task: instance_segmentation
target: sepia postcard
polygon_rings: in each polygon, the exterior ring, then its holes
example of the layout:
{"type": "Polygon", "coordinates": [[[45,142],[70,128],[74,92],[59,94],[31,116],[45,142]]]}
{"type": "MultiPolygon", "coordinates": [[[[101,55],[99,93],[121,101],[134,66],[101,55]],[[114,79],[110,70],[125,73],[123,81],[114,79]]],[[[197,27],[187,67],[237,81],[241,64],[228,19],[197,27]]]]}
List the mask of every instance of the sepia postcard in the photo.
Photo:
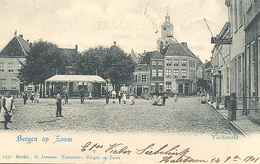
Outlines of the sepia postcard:
{"type": "Polygon", "coordinates": [[[227,163],[248,164],[260,163],[259,141],[260,127],[260,55],[260,0],[143,0],[104,0],[100,1],[90,0],[0,0],[0,153],[0,163],[67,163],[118,164],[194,163],[217,164],[227,163]]]}

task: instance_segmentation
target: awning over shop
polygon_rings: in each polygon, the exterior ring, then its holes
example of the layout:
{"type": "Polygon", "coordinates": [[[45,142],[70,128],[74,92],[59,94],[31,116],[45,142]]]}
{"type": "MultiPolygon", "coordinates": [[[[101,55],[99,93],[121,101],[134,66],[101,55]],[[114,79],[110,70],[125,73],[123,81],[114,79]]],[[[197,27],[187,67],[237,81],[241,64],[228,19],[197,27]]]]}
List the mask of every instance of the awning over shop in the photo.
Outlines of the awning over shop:
{"type": "Polygon", "coordinates": [[[100,76],[94,75],[56,75],[44,81],[47,82],[83,82],[100,83],[106,83],[106,81],[102,78],[100,76]]]}

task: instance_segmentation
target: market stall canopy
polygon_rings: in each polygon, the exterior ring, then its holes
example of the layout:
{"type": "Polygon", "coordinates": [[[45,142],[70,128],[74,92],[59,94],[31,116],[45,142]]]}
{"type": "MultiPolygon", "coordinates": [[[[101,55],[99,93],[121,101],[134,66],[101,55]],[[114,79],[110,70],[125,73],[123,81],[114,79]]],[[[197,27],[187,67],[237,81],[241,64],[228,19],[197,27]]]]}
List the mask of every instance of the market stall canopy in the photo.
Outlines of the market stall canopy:
{"type": "Polygon", "coordinates": [[[47,82],[83,82],[100,83],[106,83],[106,81],[102,78],[100,76],[94,75],[56,75],[44,81],[47,82]]]}

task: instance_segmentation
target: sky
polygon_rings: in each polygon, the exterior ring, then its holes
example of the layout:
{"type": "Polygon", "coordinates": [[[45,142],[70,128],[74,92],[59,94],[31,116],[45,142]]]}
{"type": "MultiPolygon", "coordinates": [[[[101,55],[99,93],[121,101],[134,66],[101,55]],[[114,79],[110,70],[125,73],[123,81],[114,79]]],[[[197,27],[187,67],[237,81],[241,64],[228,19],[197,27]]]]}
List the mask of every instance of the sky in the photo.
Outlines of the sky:
{"type": "Polygon", "coordinates": [[[130,53],[132,48],[137,53],[141,53],[145,51],[152,51],[157,50],[157,39],[161,37],[161,26],[168,11],[173,26],[174,36],[178,42],[187,42],[188,46],[192,52],[204,62],[205,59],[210,60],[211,52],[214,46],[210,42],[211,34],[205,23],[204,18],[205,18],[214,36],[218,34],[224,25],[228,20],[228,9],[225,5],[225,0],[141,0],[58,0],[0,0],[0,51],[4,48],[13,37],[16,29],[18,35],[22,34],[24,39],[33,42],[42,39],[56,44],[61,48],[73,48],[77,45],[80,52],[84,51],[91,47],[102,46],[111,46],[114,41],[127,53],[130,53]]]}

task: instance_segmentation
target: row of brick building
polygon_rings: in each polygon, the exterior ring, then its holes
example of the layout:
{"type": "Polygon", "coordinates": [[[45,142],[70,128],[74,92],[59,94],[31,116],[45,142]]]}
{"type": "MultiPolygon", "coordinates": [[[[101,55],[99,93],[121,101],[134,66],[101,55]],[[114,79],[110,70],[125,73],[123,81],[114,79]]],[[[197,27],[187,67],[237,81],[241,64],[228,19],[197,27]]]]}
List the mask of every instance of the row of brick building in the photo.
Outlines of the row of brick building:
{"type": "MultiPolygon", "coordinates": [[[[144,94],[150,95],[150,93],[165,92],[171,95],[175,94],[182,95],[191,95],[197,93],[197,67],[202,64],[201,60],[190,51],[186,42],[178,43],[177,39],[174,38],[173,31],[173,26],[170,21],[170,17],[167,12],[165,20],[161,27],[161,37],[157,41],[157,50],[149,52],[145,52],[137,57],[132,50],[131,56],[138,63],[134,75],[134,82],[131,86],[131,92],[133,92],[140,96],[144,94]]],[[[28,90],[24,84],[17,79],[18,71],[21,66],[19,61],[23,62],[25,61],[25,57],[29,51],[30,44],[28,40],[24,40],[22,35],[19,36],[15,34],[13,38],[0,53],[1,62],[0,63],[0,93],[9,90],[14,93],[20,93],[21,91],[28,90]]],[[[62,54],[69,58],[78,53],[77,46],[73,49],[61,49],[62,54]]]]}
{"type": "Polygon", "coordinates": [[[209,92],[213,95],[213,99],[218,103],[224,102],[225,96],[229,96],[232,92],[236,94],[238,105],[238,109],[243,109],[243,114],[248,115],[254,119],[259,119],[258,109],[260,108],[259,98],[260,92],[260,70],[259,72],[260,64],[260,0],[225,0],[225,4],[228,8],[228,20],[220,32],[216,37],[212,37],[211,42],[215,44],[215,45],[212,51],[212,60],[207,62],[211,64],[204,63],[199,69],[204,75],[200,77],[208,87],[209,92]],[[254,111],[249,114],[250,110],[254,111]]]}
{"type": "MultiPolygon", "coordinates": [[[[170,21],[170,17],[167,12],[167,14],[165,17],[165,21],[161,27],[161,37],[157,41],[157,50],[149,52],[145,52],[136,58],[137,66],[134,75],[134,82],[132,86],[134,88],[134,92],[139,96],[145,95],[149,95],[150,93],[165,92],[170,95],[176,94],[181,95],[191,95],[197,93],[197,70],[198,66],[202,64],[201,60],[196,56],[192,53],[188,47],[187,42],[183,42],[179,43],[173,34],[173,26],[170,21]]],[[[135,56],[133,50],[131,56],[135,56]]]]}

